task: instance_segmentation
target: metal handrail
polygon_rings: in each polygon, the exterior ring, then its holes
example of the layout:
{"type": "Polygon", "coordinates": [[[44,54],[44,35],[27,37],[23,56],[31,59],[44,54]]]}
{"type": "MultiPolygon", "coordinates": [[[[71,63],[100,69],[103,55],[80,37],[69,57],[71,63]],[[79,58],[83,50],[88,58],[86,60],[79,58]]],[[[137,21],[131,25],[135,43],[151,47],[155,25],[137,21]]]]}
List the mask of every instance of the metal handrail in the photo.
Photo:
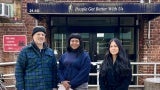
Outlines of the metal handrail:
{"type": "MultiPolygon", "coordinates": [[[[133,72],[132,76],[138,76],[136,77],[141,76],[154,76],[154,78],[158,76],[160,76],[160,74],[157,74],[157,65],[160,65],[160,62],[131,62],[132,67],[134,65],[154,65],[154,73],[152,74],[137,74],[139,73],[135,74],[133,72]]],[[[90,76],[96,76],[97,74],[97,86],[96,84],[95,87],[98,87],[97,90],[99,90],[99,81],[98,79],[99,75],[99,70],[97,70],[97,73],[90,73],[90,76]]],[[[92,62],[92,65],[97,65],[97,68],[99,68],[102,62],[92,62]]],[[[144,87],[144,85],[140,85],[136,84],[137,85],[129,85],[129,87],[144,87]]],[[[93,87],[94,85],[90,85],[93,87]]],[[[99,60],[102,61],[104,60],[99,60]]]]}
{"type": "MultiPolygon", "coordinates": [[[[141,76],[150,76],[159,77],[160,75],[160,74],[157,74],[157,65],[160,65],[160,62],[131,62],[132,67],[134,65],[154,65],[154,69],[153,74],[145,74],[133,73],[132,76],[138,76],[136,77],[141,76]]],[[[99,71],[97,68],[97,71],[96,73],[91,73],[88,75],[93,76],[97,76],[97,84],[95,85],[87,85],[90,87],[97,87],[97,90],[99,90],[99,79],[98,81],[99,75],[99,71]]],[[[4,63],[0,63],[0,67],[10,65],[14,65],[17,63],[15,62],[2,62],[4,63]]],[[[16,78],[13,78],[14,74],[12,73],[10,74],[6,74],[2,75],[4,76],[4,79],[12,79],[12,80],[16,78]],[[6,78],[8,77],[13,77],[11,78],[6,78]]],[[[102,62],[92,62],[90,63],[94,66],[98,66],[96,67],[99,68],[100,68],[100,66],[102,62]]],[[[128,87],[144,87],[144,85],[131,85],[128,87]]],[[[5,86],[8,87],[15,87],[15,85],[7,85],[9,86],[5,86]]],[[[102,61],[104,60],[99,60],[102,61]]]]}
{"type": "Polygon", "coordinates": [[[17,63],[15,62],[0,62],[0,66],[3,66],[14,65],[17,63]]]}

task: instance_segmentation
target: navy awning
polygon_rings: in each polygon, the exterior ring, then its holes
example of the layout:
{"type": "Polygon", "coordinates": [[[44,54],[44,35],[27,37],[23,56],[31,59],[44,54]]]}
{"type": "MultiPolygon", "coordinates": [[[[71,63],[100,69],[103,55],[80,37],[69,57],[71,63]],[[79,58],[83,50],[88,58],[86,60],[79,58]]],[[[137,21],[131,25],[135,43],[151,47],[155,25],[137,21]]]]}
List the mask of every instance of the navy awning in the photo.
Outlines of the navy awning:
{"type": "Polygon", "coordinates": [[[40,15],[48,15],[52,14],[57,15],[121,15],[125,14],[132,15],[143,15],[149,19],[151,19],[160,15],[160,3],[68,3],[61,2],[57,3],[27,3],[27,10],[28,14],[35,16],[40,15]]]}

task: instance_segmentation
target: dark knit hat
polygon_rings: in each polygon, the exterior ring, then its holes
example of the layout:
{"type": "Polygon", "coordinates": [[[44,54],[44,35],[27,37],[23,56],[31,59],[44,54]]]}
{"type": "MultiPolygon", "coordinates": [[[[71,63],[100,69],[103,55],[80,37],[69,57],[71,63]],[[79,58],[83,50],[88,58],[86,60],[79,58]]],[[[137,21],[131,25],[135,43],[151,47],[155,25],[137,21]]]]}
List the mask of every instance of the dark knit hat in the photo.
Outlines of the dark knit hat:
{"type": "Polygon", "coordinates": [[[71,34],[68,39],[70,43],[70,39],[75,38],[79,39],[80,41],[82,39],[81,35],[78,33],[71,33],[71,34]]]}
{"type": "Polygon", "coordinates": [[[40,32],[44,32],[46,35],[46,28],[42,26],[38,26],[34,27],[34,28],[32,32],[32,37],[35,33],[40,32]]]}

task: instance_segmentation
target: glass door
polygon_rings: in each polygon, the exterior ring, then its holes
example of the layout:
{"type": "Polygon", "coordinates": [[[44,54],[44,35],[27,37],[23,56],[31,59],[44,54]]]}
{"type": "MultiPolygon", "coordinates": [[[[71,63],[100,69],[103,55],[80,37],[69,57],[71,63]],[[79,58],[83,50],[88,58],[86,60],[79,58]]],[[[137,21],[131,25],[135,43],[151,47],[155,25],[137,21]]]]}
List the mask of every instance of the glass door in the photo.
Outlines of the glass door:
{"type": "Polygon", "coordinates": [[[90,56],[91,57],[93,62],[95,62],[98,60],[103,60],[104,55],[106,52],[107,48],[107,44],[110,39],[114,37],[116,37],[123,41],[122,42],[126,50],[129,55],[129,59],[133,61],[137,60],[136,59],[136,39],[137,27],[135,22],[135,17],[131,16],[100,16],[102,17],[94,16],[70,16],[66,17],[58,16],[56,17],[52,17],[51,20],[50,24],[52,29],[51,30],[51,45],[58,57],[65,52],[66,48],[66,38],[67,38],[69,34],[74,32],[77,33],[81,33],[82,37],[84,41],[84,49],[89,52],[90,56]]]}
{"type": "MultiPolygon", "coordinates": [[[[78,16],[72,16],[68,17],[55,17],[51,18],[51,23],[50,21],[51,27],[51,48],[53,49],[57,59],[66,51],[66,43],[68,36],[72,33],[80,33],[83,39],[84,50],[88,52],[91,58],[91,61],[94,62],[100,61],[104,59],[104,56],[107,50],[109,40],[115,37],[120,39],[121,40],[124,47],[129,56],[129,59],[132,61],[136,61],[136,50],[137,42],[136,44],[137,36],[137,27],[135,23],[135,17],[129,16],[131,17],[122,16],[116,17],[118,16],[106,17],[96,17],[82,16],[84,17],[78,16]]],[[[90,77],[90,81],[89,82],[90,84],[98,82],[96,80],[96,77],[90,77]]],[[[96,66],[92,66],[91,71],[92,72],[96,72],[97,69],[96,66]]]]}

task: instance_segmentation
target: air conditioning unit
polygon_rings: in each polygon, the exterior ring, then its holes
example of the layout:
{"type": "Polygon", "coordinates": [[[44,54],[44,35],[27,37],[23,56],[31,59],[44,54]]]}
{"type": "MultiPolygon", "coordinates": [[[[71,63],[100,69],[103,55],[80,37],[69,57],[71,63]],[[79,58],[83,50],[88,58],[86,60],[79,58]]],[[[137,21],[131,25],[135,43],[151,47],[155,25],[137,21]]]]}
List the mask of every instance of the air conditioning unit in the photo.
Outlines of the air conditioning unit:
{"type": "Polygon", "coordinates": [[[9,17],[11,17],[11,14],[13,10],[10,9],[13,9],[13,6],[12,8],[10,4],[0,3],[0,16],[9,17]]]}

